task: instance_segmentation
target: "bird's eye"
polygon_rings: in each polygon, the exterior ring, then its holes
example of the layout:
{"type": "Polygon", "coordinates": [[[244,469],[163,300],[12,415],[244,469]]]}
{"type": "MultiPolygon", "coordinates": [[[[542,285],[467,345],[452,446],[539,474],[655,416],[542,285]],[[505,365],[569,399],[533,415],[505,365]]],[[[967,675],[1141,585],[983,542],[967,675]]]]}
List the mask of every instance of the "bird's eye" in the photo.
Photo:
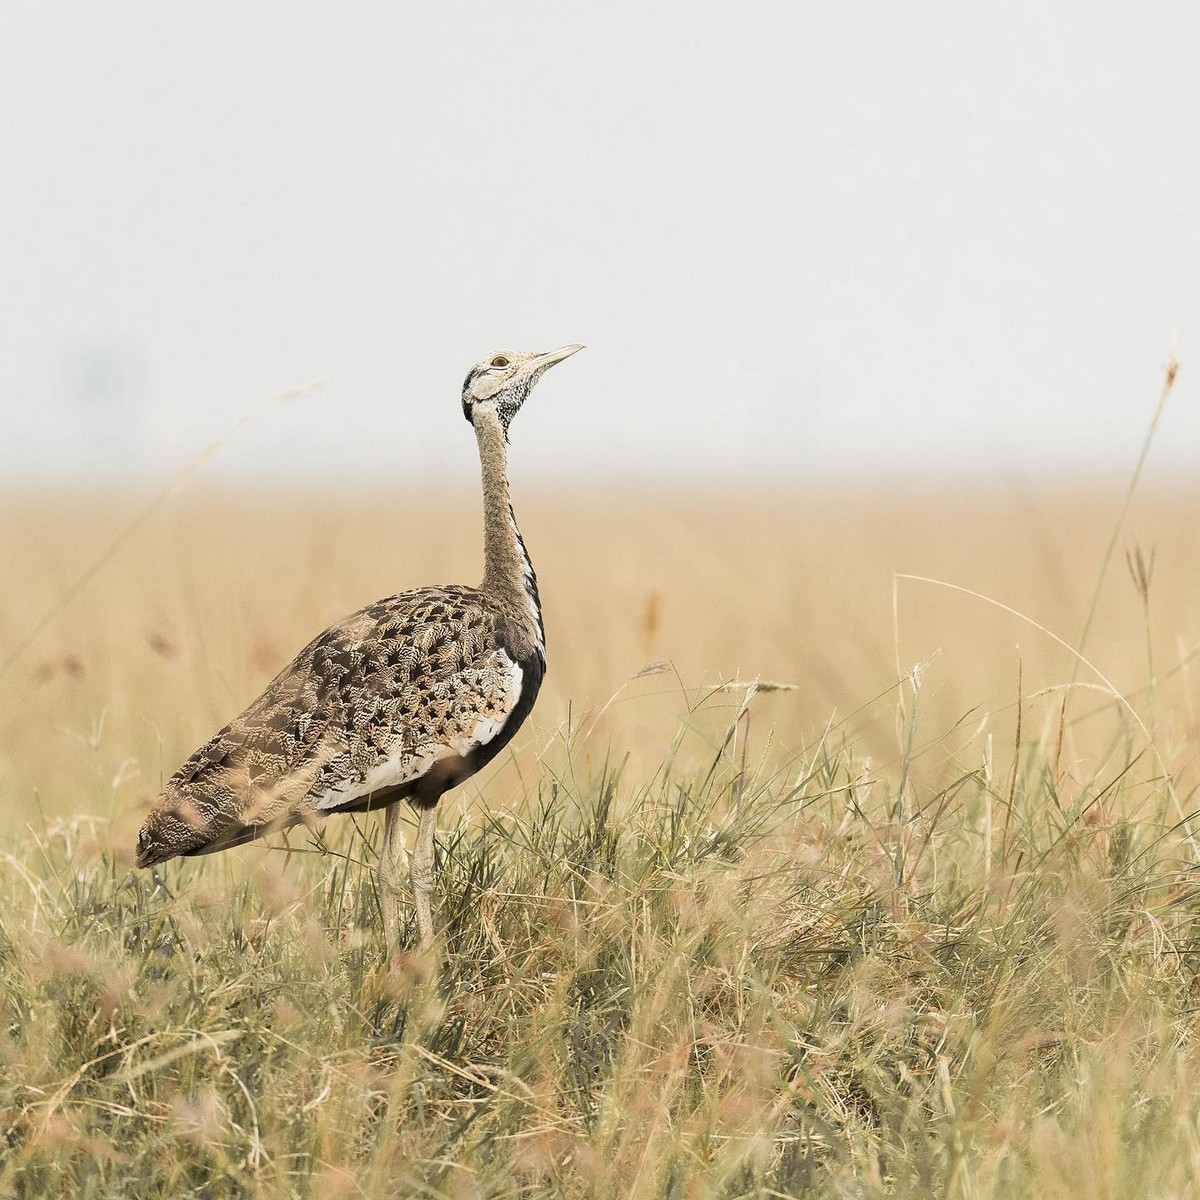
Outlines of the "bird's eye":
{"type": "Polygon", "coordinates": [[[501,355],[502,356],[496,356],[491,362],[490,366],[497,368],[502,368],[509,365],[509,359],[501,355]]]}

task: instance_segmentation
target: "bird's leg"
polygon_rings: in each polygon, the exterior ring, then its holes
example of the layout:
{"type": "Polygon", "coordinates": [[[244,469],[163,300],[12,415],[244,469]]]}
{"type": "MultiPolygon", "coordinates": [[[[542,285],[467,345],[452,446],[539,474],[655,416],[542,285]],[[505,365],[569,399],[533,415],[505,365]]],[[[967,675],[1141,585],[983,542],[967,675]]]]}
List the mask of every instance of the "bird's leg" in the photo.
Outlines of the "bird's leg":
{"type": "Polygon", "coordinates": [[[418,830],[415,845],[410,861],[410,879],[414,897],[421,948],[427,949],[433,944],[433,929],[430,899],[433,891],[434,837],[437,820],[436,806],[422,806],[419,810],[418,830]]]}
{"type": "Polygon", "coordinates": [[[383,920],[385,941],[388,946],[393,947],[399,943],[399,907],[402,885],[398,866],[400,857],[404,850],[404,841],[399,819],[399,806],[394,804],[386,809],[383,839],[379,853],[377,867],[377,890],[383,920]]]}

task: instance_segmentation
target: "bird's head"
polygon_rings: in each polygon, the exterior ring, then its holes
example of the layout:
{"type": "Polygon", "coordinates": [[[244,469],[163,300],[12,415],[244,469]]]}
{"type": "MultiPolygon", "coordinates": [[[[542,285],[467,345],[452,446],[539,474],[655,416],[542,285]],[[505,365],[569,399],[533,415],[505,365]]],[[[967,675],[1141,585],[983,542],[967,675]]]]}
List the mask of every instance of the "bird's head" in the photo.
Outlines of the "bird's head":
{"type": "Polygon", "coordinates": [[[190,819],[190,814],[176,806],[163,806],[152,811],[147,817],[138,834],[136,848],[136,866],[148,867],[179,855],[191,852],[206,840],[199,831],[200,822],[196,819],[190,819]]]}
{"type": "Polygon", "coordinates": [[[472,367],[464,382],[462,397],[463,412],[467,420],[474,425],[477,413],[495,412],[506,435],[511,421],[524,402],[533,386],[547,369],[584,348],[580,345],[570,345],[546,353],[500,351],[472,367]]]}

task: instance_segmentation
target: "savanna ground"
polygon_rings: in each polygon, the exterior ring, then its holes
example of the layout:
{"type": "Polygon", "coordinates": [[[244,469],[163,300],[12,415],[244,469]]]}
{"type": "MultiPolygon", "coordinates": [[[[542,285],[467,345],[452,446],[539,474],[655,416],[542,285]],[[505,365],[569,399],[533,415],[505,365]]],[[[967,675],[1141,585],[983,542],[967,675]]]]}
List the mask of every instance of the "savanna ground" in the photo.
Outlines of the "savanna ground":
{"type": "Polygon", "coordinates": [[[479,575],[478,502],[469,490],[440,507],[404,495],[173,495],[138,524],[144,500],[76,495],[7,497],[0,526],[0,800],[0,1195],[27,1197],[778,1197],[782,1196],[1189,1197],[1200,1191],[1200,1020],[1196,1017],[1200,850],[1185,819],[1196,808],[1196,691],[1189,657],[1200,648],[1200,490],[1142,488],[1122,515],[1126,479],[1064,489],[1045,484],[758,491],[715,483],[694,494],[544,495],[517,487],[518,507],[545,593],[552,671],[513,753],[444,802],[439,835],[438,953],[384,953],[371,872],[379,820],[338,818],[319,831],[143,873],[131,869],[132,836],[160,781],[331,618],[401,587],[479,575]],[[935,577],[978,596],[893,574],[935,577]]]}

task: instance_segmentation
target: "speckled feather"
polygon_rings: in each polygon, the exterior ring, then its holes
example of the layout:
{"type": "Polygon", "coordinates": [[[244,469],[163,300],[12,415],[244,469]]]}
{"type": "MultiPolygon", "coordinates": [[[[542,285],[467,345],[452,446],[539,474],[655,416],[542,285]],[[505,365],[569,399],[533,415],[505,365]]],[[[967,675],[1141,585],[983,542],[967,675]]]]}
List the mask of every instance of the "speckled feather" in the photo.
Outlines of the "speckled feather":
{"type": "Polygon", "coordinates": [[[544,653],[526,612],[508,611],[476,588],[450,586],[419,589],[384,599],[357,612],[320,634],[282,671],[257,700],[193,754],[167,782],[157,808],[177,817],[140,859],[143,866],[180,854],[204,853],[331,813],[377,808],[410,795],[420,803],[424,789],[430,801],[489,761],[509,740],[533,702],[544,671],[544,653]],[[391,781],[370,789],[367,779],[384,770],[391,781]]]}

